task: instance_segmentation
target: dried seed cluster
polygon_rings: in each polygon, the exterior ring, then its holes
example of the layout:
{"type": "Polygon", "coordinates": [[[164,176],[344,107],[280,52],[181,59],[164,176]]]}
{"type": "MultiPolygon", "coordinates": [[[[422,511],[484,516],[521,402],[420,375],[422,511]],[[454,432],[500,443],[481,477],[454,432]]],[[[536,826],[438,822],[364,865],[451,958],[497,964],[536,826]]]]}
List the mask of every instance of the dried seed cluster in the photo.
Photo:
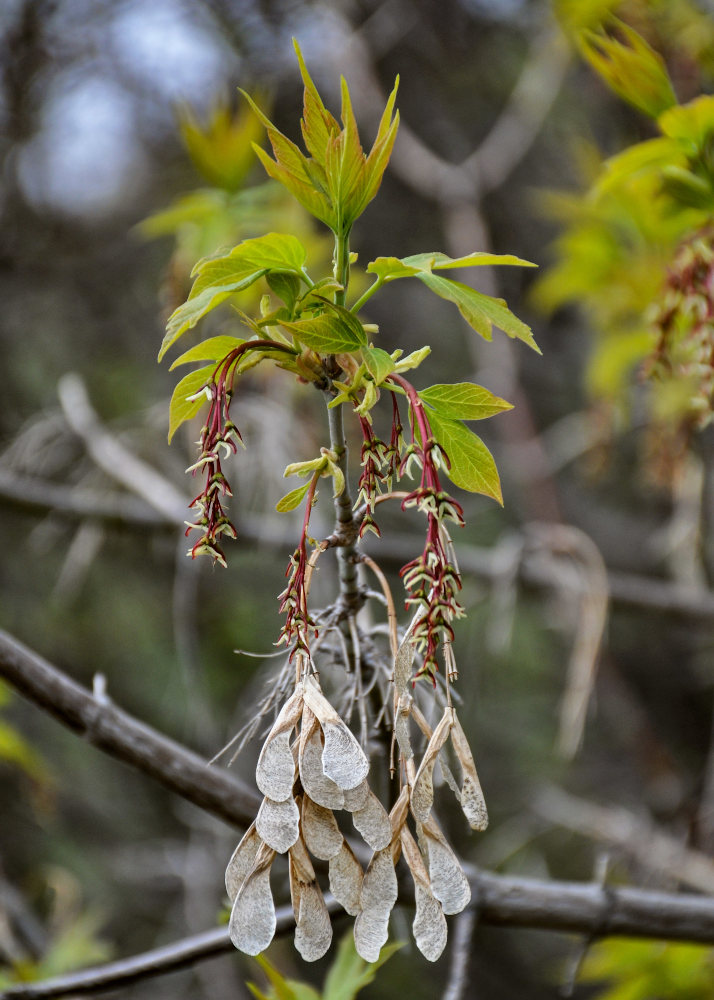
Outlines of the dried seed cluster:
{"type": "Polygon", "coordinates": [[[470,886],[458,860],[446,840],[433,813],[433,771],[438,758],[449,740],[462,775],[458,784],[444,760],[441,766],[473,829],[485,829],[487,813],[471,752],[454,710],[448,706],[433,733],[413,702],[409,691],[414,647],[405,641],[396,659],[394,708],[395,732],[399,749],[401,790],[389,815],[368,784],[369,763],[361,745],[326,698],[313,674],[302,677],[280,712],[263,745],[256,769],[256,782],[264,797],[256,818],[231,857],[226,872],[226,886],[231,903],[230,934],[235,947],[249,955],[259,954],[271,943],[277,922],[270,884],[270,868],[277,854],[288,854],[290,888],[296,924],[295,947],[306,961],[318,960],[328,950],[332,937],[330,917],[310,857],[328,863],[329,888],[340,905],[355,919],[354,933],[357,952],[367,961],[376,961],[388,935],[388,920],[399,895],[395,865],[402,853],[414,881],[416,908],[413,931],[417,945],[426,958],[434,962],[445,948],[447,932],[445,914],[459,913],[470,902],[470,886]],[[353,826],[373,853],[365,871],[334,817],[338,810],[350,812],[353,826]],[[417,769],[408,729],[412,717],[429,738],[420,764],[417,769]],[[410,813],[415,826],[416,840],[407,825],[410,813]]]}

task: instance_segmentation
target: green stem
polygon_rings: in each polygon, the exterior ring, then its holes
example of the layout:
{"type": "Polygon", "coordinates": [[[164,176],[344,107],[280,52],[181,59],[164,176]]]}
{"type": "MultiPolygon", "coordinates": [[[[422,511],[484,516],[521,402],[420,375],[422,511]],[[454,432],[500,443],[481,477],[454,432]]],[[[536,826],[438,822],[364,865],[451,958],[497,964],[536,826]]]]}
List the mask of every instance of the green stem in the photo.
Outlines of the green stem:
{"type": "Polygon", "coordinates": [[[378,277],[375,281],[362,295],[354,304],[351,308],[352,313],[357,314],[364,305],[381,287],[384,283],[384,279],[382,277],[378,277]]]}
{"type": "Polygon", "coordinates": [[[335,235],[334,266],[334,275],[335,279],[343,288],[335,293],[335,304],[345,307],[345,303],[347,288],[349,281],[349,272],[350,268],[349,261],[349,231],[343,232],[339,231],[335,235]]]}

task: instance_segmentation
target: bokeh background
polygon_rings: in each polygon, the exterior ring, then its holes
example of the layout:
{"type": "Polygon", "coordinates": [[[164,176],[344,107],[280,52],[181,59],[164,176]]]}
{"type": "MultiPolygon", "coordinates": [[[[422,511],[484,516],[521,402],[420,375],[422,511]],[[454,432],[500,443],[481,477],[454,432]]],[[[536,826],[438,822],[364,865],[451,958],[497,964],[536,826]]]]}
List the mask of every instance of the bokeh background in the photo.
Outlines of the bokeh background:
{"type": "MultiPolygon", "coordinates": [[[[237,649],[269,654],[280,627],[277,602],[295,523],[274,513],[285,461],[309,458],[324,440],[321,412],[311,394],[272,376],[252,380],[239,412],[249,452],[240,456],[233,509],[240,533],[226,571],[186,560],[183,533],[162,514],[178,494],[190,498],[194,427],[166,443],[168,403],[176,377],[155,361],[167,313],[185,297],[194,260],[262,226],[306,233],[314,256],[330,259],[326,237],[274,193],[244,194],[266,180],[250,153],[240,87],[261,96],[277,124],[296,140],[302,95],[290,38],[296,36],[319,87],[335,108],[341,71],[347,77],[366,139],[398,72],[402,129],[382,189],[353,232],[360,260],[439,249],[454,255],[480,249],[519,254],[548,272],[559,227],[544,192],[581,189],[593,162],[651,134],[651,126],[612,94],[571,49],[548,4],[534,0],[284,0],[4,0],[0,5],[0,625],[89,687],[100,674],[114,702],[210,757],[249,719],[276,662],[239,655],[237,649]],[[115,462],[104,434],[160,476],[156,482],[115,462]]],[[[484,345],[448,305],[401,281],[370,306],[370,317],[405,351],[431,343],[428,382],[475,380],[517,405],[478,428],[502,471],[504,509],[482,497],[464,496],[467,526],[460,534],[468,615],[456,635],[463,711],[493,820],[487,835],[469,836],[454,813],[449,834],[464,858],[497,871],[588,881],[606,852],[613,878],[666,889],[687,881],[681,864],[653,864],[649,838],[655,828],[675,852],[682,845],[709,851],[713,829],[711,543],[707,531],[711,473],[711,431],[673,480],[654,473],[649,457],[658,452],[637,414],[627,421],[591,399],[585,387],[593,340],[586,318],[576,309],[540,310],[532,272],[513,268],[477,276],[481,290],[500,293],[533,328],[543,357],[501,337],[484,345]],[[577,685],[594,683],[581,742],[577,685]]],[[[37,976],[153,946],[215,925],[222,908],[222,873],[237,834],[77,739],[5,689],[0,691],[0,957],[37,976]]],[[[468,996],[491,1000],[556,998],[579,943],[563,935],[483,928],[474,932],[468,996]]],[[[712,80],[693,52],[714,16],[709,3],[642,3],[624,11],[668,57],[682,101],[712,80]],[[681,35],[672,32],[666,8],[680,12],[681,35]]],[[[122,992],[130,997],[246,997],[245,978],[261,979],[254,963],[236,954],[122,992]]],[[[441,995],[449,959],[432,968],[405,947],[364,994],[379,999],[406,988],[416,1000],[441,995]]],[[[394,579],[416,525],[384,516],[384,543],[369,543],[394,579]]],[[[271,957],[284,972],[321,982],[325,962],[305,971],[287,939],[272,946],[271,957]]],[[[394,921],[395,936],[408,940],[408,912],[394,921]]],[[[250,778],[251,746],[233,767],[250,778]]]]}

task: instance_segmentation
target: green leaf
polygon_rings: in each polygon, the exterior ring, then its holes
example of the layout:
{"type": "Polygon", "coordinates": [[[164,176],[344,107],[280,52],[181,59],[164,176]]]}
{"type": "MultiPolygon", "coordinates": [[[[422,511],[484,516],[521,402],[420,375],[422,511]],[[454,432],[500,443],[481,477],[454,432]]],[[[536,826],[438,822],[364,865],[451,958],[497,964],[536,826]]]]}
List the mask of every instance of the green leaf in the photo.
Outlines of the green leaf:
{"type": "Polygon", "coordinates": [[[367,347],[363,347],[361,353],[365,364],[376,385],[380,385],[396,368],[396,363],[388,353],[381,348],[367,347]]]}
{"type": "Polygon", "coordinates": [[[320,354],[330,354],[355,351],[364,345],[365,338],[363,329],[361,338],[357,336],[354,326],[337,314],[329,315],[323,313],[317,316],[292,322],[283,321],[282,326],[293,334],[305,346],[310,348],[320,354]]]}
{"type": "Polygon", "coordinates": [[[323,989],[323,1000],[353,1000],[359,991],[374,980],[377,971],[391,956],[403,946],[401,942],[389,943],[382,947],[377,963],[367,963],[356,952],[353,935],[349,932],[341,938],[335,958],[327,974],[323,989]]]}
{"type": "Polygon", "coordinates": [[[208,312],[215,308],[231,295],[251,285],[270,270],[294,272],[299,275],[305,263],[306,251],[298,239],[286,234],[271,233],[261,237],[245,240],[227,254],[199,261],[192,273],[196,278],[187,301],[173,312],[167,324],[167,329],[159,354],[159,361],[172,344],[184,333],[191,328],[208,312]]]}
{"type": "Polygon", "coordinates": [[[169,429],[168,438],[169,444],[179,426],[184,422],[194,417],[208,400],[204,393],[193,399],[211,380],[215,368],[214,364],[196,370],[183,377],[176,386],[172,395],[169,408],[169,429]]]}
{"type": "Polygon", "coordinates": [[[339,125],[333,116],[326,108],[308,71],[297,41],[293,38],[293,44],[299,63],[300,71],[304,86],[303,105],[303,117],[301,123],[301,129],[306,148],[312,157],[324,168],[326,151],[328,144],[340,131],[339,125]]]}
{"type": "Polygon", "coordinates": [[[263,970],[271,985],[269,993],[263,993],[253,984],[248,984],[254,996],[261,1000],[320,1000],[320,994],[306,983],[286,978],[262,955],[258,955],[256,960],[263,970]]]}
{"type": "Polygon", "coordinates": [[[532,267],[537,267],[534,263],[510,254],[496,254],[484,252],[476,252],[457,258],[452,258],[440,252],[433,252],[409,256],[403,259],[403,264],[423,270],[432,270],[449,269],[479,266],[495,266],[506,265],[532,267]]]}
{"type": "Polygon", "coordinates": [[[39,784],[47,781],[49,777],[49,772],[45,763],[40,755],[30,743],[10,724],[0,718],[0,765],[5,764],[13,765],[18,767],[39,784]]]}
{"type": "Polygon", "coordinates": [[[440,252],[428,252],[409,256],[402,259],[391,257],[379,257],[368,264],[367,271],[376,275],[386,282],[404,277],[417,276],[422,272],[430,272],[434,270],[481,266],[510,265],[532,267],[538,266],[533,263],[513,255],[504,255],[481,252],[477,252],[458,258],[452,258],[440,252]]]}
{"type": "Polygon", "coordinates": [[[503,299],[498,299],[477,291],[469,286],[425,271],[417,276],[433,292],[443,298],[456,304],[463,317],[486,340],[492,340],[492,325],[495,325],[510,337],[520,339],[539,353],[541,353],[533,337],[531,329],[511,312],[503,299]]]}
{"type": "Polygon", "coordinates": [[[293,510],[299,506],[309,489],[310,485],[310,480],[303,485],[291,491],[282,497],[276,505],[276,511],[283,513],[293,510]]]}
{"type": "Polygon", "coordinates": [[[664,112],[658,119],[658,123],[664,135],[676,140],[690,144],[699,151],[714,131],[714,95],[702,95],[686,104],[673,107],[664,112]]]}
{"type": "Polygon", "coordinates": [[[470,492],[482,494],[493,498],[503,505],[502,495],[499,476],[493,457],[480,438],[476,435],[461,422],[442,417],[438,411],[430,410],[427,414],[434,436],[447,454],[451,467],[446,472],[454,484],[470,492]]]}
{"type": "Polygon", "coordinates": [[[480,420],[512,408],[512,404],[496,396],[485,388],[476,384],[467,382],[454,384],[437,384],[420,391],[419,395],[422,400],[444,417],[457,420],[480,420]]]}
{"type": "Polygon", "coordinates": [[[209,360],[218,361],[225,357],[231,351],[246,341],[242,338],[227,336],[216,336],[200,343],[184,353],[171,364],[170,371],[186,363],[209,360]]]}
{"type": "Polygon", "coordinates": [[[608,22],[616,29],[620,37],[611,36],[602,31],[583,30],[578,37],[581,54],[615,93],[644,113],[654,118],[678,103],[663,60],[633,28],[611,16],[608,22]]]}
{"type": "Polygon", "coordinates": [[[291,314],[293,310],[301,289],[301,283],[297,275],[283,272],[269,272],[266,276],[267,283],[271,289],[285,304],[291,314]]]}

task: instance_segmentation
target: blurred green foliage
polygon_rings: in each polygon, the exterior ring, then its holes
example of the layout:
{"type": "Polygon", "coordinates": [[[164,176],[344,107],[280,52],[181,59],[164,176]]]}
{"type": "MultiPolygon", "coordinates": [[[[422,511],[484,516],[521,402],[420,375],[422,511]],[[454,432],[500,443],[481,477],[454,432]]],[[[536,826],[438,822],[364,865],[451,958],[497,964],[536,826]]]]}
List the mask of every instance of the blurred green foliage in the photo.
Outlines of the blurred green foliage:
{"type": "Polygon", "coordinates": [[[601,941],[590,949],[583,964],[580,976],[581,982],[598,985],[593,1000],[709,1000],[714,994],[714,953],[704,946],[620,939],[601,941]]]}

